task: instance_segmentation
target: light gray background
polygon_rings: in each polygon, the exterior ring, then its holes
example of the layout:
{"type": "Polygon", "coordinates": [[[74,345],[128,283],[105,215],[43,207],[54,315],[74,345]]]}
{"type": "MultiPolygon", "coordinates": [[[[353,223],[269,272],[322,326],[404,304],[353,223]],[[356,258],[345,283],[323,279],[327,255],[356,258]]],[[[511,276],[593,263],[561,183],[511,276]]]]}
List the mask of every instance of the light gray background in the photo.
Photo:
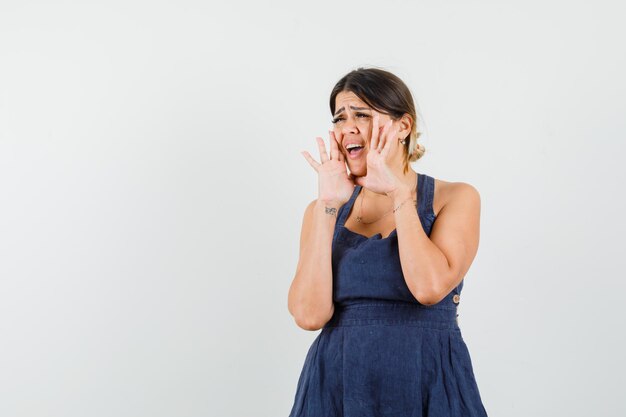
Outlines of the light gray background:
{"type": "Polygon", "coordinates": [[[465,281],[459,319],[489,416],[625,416],[622,395],[626,380],[624,324],[624,242],[625,62],[621,2],[545,1],[236,2],[142,1],[1,1],[0,12],[0,416],[217,416],[288,416],[307,348],[318,333],[299,329],[287,311],[287,292],[295,271],[302,214],[317,192],[317,176],[299,152],[306,149],[319,159],[314,137],[326,137],[331,124],[327,98],[334,83],[349,70],[362,66],[380,66],[399,75],[411,87],[422,115],[426,155],[413,169],[444,180],[474,184],[482,196],[481,246],[465,281]]]}

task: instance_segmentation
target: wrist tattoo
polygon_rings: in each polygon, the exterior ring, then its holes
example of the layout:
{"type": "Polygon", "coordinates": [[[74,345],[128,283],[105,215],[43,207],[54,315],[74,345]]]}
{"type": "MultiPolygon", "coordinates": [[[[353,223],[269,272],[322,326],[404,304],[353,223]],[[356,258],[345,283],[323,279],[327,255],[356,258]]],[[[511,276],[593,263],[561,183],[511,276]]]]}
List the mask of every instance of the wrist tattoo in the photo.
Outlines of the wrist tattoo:
{"type": "Polygon", "coordinates": [[[328,214],[332,215],[336,217],[337,215],[337,209],[333,207],[325,207],[325,213],[328,214]]]}

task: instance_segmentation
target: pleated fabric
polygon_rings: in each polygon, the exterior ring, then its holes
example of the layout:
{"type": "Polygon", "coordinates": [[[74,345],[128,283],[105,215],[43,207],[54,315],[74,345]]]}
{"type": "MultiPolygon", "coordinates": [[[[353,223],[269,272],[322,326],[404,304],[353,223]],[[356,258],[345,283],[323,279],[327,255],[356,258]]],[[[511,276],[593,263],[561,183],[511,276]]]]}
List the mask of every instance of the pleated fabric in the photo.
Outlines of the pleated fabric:
{"type": "MultiPolygon", "coordinates": [[[[457,311],[463,282],[439,303],[431,306],[422,305],[411,294],[402,275],[395,231],[385,238],[377,234],[369,238],[346,229],[344,225],[361,187],[357,185],[351,199],[340,208],[333,238],[333,287],[334,315],[314,340],[307,353],[297,385],[294,401],[289,417],[486,417],[474,373],[469,351],[462,337],[457,311]]],[[[428,236],[436,217],[433,212],[434,178],[418,173],[418,214],[428,236]]]]}

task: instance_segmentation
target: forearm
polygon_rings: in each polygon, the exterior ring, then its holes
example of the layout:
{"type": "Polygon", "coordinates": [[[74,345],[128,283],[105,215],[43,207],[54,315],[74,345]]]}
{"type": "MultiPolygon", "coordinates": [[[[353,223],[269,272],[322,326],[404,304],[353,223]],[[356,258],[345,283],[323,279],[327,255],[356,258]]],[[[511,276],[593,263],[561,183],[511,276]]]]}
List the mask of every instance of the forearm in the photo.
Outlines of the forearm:
{"type": "Polygon", "coordinates": [[[315,204],[311,231],[303,249],[302,264],[293,281],[289,295],[289,302],[293,307],[292,312],[298,323],[313,328],[326,321],[332,316],[333,310],[332,290],[333,290],[331,253],[332,255],[332,240],[337,218],[338,206],[324,203],[318,200],[315,204]]]}
{"type": "Polygon", "coordinates": [[[415,201],[411,199],[411,189],[403,189],[392,195],[394,208],[404,202],[395,213],[395,221],[396,225],[400,259],[404,277],[410,291],[421,304],[435,304],[446,290],[441,286],[447,280],[442,280],[448,273],[450,269],[447,259],[441,250],[433,243],[425,232],[416,209],[415,201]]]}

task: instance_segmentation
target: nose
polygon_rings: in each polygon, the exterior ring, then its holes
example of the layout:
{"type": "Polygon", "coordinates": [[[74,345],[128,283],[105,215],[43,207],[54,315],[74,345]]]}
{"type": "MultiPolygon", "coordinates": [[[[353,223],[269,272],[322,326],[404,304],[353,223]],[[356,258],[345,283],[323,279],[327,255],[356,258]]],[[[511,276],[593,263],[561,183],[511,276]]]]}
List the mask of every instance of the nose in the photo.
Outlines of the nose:
{"type": "Polygon", "coordinates": [[[356,134],[357,132],[356,124],[354,119],[350,116],[348,116],[344,122],[342,128],[342,134],[356,134]]]}

